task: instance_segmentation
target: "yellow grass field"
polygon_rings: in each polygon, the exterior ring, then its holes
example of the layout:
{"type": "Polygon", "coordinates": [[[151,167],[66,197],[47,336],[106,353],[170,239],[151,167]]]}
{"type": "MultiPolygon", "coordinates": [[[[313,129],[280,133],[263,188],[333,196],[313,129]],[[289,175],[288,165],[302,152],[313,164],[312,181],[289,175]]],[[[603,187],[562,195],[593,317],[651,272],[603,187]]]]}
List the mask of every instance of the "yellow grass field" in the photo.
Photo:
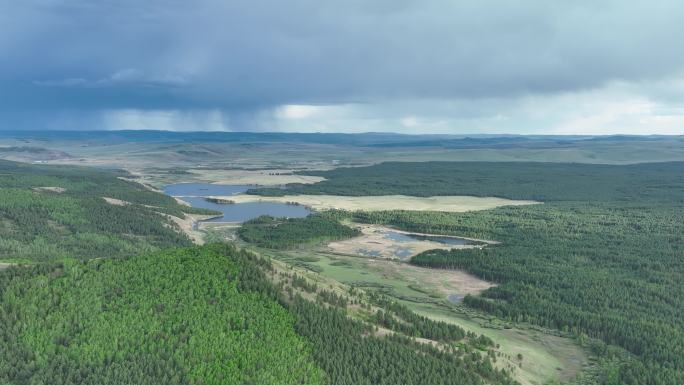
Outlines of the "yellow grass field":
{"type": "Polygon", "coordinates": [[[417,211],[428,211],[461,212],[491,209],[502,206],[538,204],[540,202],[524,200],[513,200],[491,197],[453,196],[418,197],[399,195],[373,196],[347,196],[325,195],[289,195],[277,197],[266,197],[253,195],[241,194],[233,196],[217,196],[213,198],[230,200],[236,203],[257,202],[262,201],[267,202],[296,203],[317,210],[339,209],[351,211],[361,210],[368,211],[402,210],[417,211]]]}
{"type": "Polygon", "coordinates": [[[281,185],[291,183],[313,184],[325,180],[325,178],[314,176],[301,175],[293,174],[293,170],[281,169],[271,169],[267,170],[189,170],[193,175],[189,178],[220,184],[251,185],[281,185]]]}

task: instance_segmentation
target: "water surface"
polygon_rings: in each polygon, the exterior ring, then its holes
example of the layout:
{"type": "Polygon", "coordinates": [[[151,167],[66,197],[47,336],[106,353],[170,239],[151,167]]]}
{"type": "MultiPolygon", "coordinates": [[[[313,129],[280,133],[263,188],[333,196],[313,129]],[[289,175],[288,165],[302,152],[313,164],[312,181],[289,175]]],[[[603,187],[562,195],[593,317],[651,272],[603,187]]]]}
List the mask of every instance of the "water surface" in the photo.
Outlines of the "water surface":
{"type": "Polygon", "coordinates": [[[234,204],[225,204],[210,202],[205,199],[205,197],[212,196],[226,196],[235,195],[243,192],[253,186],[243,185],[225,185],[202,183],[180,183],[166,186],[164,190],[165,194],[179,198],[194,207],[215,210],[223,213],[222,216],[210,219],[202,222],[243,222],[264,215],[269,215],[275,217],[305,217],[311,213],[311,210],[303,206],[274,202],[254,202],[234,204]]]}
{"type": "Polygon", "coordinates": [[[468,245],[474,243],[467,239],[456,237],[445,236],[439,235],[429,235],[409,234],[390,230],[385,232],[384,233],[384,237],[391,240],[398,242],[428,241],[436,242],[448,245],[468,245]]]}

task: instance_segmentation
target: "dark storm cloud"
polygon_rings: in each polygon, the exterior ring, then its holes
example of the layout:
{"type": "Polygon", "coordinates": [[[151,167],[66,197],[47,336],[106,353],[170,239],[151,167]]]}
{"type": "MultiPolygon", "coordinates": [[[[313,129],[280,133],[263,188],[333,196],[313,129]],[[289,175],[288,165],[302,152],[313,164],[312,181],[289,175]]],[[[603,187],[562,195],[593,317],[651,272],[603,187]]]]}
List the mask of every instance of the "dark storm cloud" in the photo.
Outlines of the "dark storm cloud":
{"type": "Polygon", "coordinates": [[[556,94],[598,88],[612,81],[651,82],[677,75],[684,69],[683,30],[684,3],[677,1],[449,1],[445,0],[317,1],[122,0],[112,1],[0,0],[0,102],[4,111],[72,110],[161,109],[181,110],[218,109],[225,111],[257,110],[285,104],[374,103],[397,100],[492,98],[514,99],[523,95],[556,94]]]}

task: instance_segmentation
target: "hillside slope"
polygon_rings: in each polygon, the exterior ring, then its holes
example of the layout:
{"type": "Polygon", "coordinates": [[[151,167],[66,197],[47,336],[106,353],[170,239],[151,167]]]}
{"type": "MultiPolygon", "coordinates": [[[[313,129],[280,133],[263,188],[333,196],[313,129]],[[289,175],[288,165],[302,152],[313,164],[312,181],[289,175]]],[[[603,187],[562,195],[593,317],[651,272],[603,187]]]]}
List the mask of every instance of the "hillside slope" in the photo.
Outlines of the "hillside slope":
{"type": "Polygon", "coordinates": [[[491,360],[495,356],[492,340],[467,334],[458,327],[425,319],[396,304],[374,297],[360,307],[367,309],[365,321],[351,318],[347,306],[357,299],[334,293],[284,271],[276,271],[269,261],[227,245],[214,244],[201,247],[176,249],[147,255],[120,259],[101,259],[9,269],[0,273],[0,384],[254,384],[411,385],[516,384],[505,372],[494,369],[491,360]]]}
{"type": "Polygon", "coordinates": [[[140,252],[175,246],[189,246],[190,241],[166,216],[184,217],[186,213],[203,213],[207,212],[178,204],[174,199],[146,188],[139,184],[119,178],[128,175],[123,172],[77,167],[34,165],[0,160],[0,260],[16,260],[29,262],[54,260],[66,257],[89,258],[132,255],[140,252]]]}
{"type": "Polygon", "coordinates": [[[163,384],[322,384],[324,374],[313,364],[309,345],[293,331],[294,317],[274,300],[258,292],[243,289],[250,271],[241,260],[245,257],[234,248],[210,248],[180,249],[127,259],[107,259],[23,269],[12,269],[0,275],[2,346],[0,350],[0,383],[21,384],[163,384]]]}

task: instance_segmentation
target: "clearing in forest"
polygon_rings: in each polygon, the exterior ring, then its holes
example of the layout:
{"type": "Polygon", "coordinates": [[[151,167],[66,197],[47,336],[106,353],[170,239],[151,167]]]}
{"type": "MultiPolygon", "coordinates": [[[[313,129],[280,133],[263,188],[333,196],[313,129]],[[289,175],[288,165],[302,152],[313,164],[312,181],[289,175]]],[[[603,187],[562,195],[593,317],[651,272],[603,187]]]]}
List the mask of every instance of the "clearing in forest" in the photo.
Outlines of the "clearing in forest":
{"type": "Polygon", "coordinates": [[[319,182],[326,179],[322,177],[294,174],[293,170],[289,169],[246,170],[194,169],[189,169],[187,175],[183,175],[184,179],[203,181],[208,181],[213,183],[235,185],[260,185],[264,186],[283,185],[290,183],[310,184],[319,182]]]}
{"type": "Polygon", "coordinates": [[[462,212],[491,209],[502,206],[538,204],[539,202],[528,200],[514,200],[492,197],[451,196],[418,197],[402,195],[370,196],[307,195],[291,195],[272,197],[243,194],[226,197],[211,197],[222,199],[229,199],[236,203],[257,202],[261,201],[270,202],[294,203],[306,206],[316,210],[338,209],[352,211],[375,211],[398,210],[421,211],[462,212]]]}

